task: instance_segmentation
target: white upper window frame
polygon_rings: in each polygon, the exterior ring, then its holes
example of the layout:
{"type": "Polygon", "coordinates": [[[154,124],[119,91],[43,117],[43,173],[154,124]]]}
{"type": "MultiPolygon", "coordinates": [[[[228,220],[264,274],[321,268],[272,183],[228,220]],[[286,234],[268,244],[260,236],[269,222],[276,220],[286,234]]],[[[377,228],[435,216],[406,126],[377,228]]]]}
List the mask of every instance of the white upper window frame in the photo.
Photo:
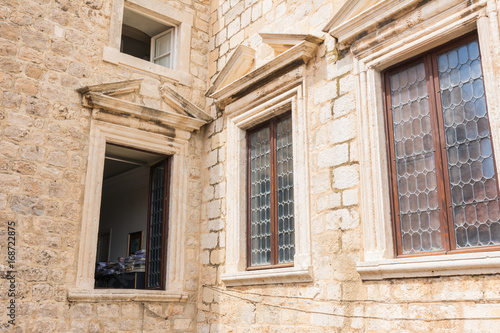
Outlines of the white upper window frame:
{"type": "Polygon", "coordinates": [[[173,27],[156,35],[151,38],[151,62],[155,63],[156,60],[166,56],[170,54],[169,65],[164,67],[171,68],[175,63],[175,57],[176,53],[175,50],[175,46],[176,46],[174,42],[176,38],[175,37],[176,31],[175,27],[173,27]],[[170,51],[165,53],[158,56],[154,55],[156,54],[156,50],[157,40],[162,37],[170,33],[171,34],[169,42],[170,44],[170,51]]]}
{"type": "Polygon", "coordinates": [[[187,86],[192,86],[192,80],[189,69],[190,67],[190,55],[191,35],[194,18],[193,14],[179,10],[163,2],[156,0],[113,0],[113,5],[111,17],[110,38],[108,46],[104,47],[103,58],[104,61],[137,69],[151,74],[158,75],[187,86]],[[137,12],[142,15],[175,28],[174,38],[172,39],[173,49],[172,69],[120,52],[123,20],[123,12],[125,7],[137,12]]]}
{"type": "MultiPolygon", "coordinates": [[[[383,87],[381,73],[385,69],[453,40],[471,31],[477,30],[481,52],[481,57],[490,123],[493,132],[500,127],[500,118],[494,115],[499,114],[500,108],[496,85],[493,54],[497,54],[500,47],[500,40],[495,2],[482,1],[470,6],[459,0],[445,0],[438,2],[431,2],[399,19],[419,23],[397,34],[397,38],[379,38],[378,44],[363,43],[363,36],[358,45],[354,41],[353,72],[356,78],[359,147],[360,151],[360,166],[361,214],[363,225],[364,252],[360,261],[357,265],[357,270],[363,280],[378,280],[388,278],[394,278],[497,273],[500,266],[500,251],[469,253],[446,255],[434,255],[406,258],[395,258],[393,228],[390,209],[388,167],[384,121],[383,87]]],[[[340,43],[351,40],[365,29],[387,19],[393,12],[419,1],[415,0],[392,1],[384,0],[368,9],[369,15],[360,14],[334,27],[329,31],[340,43]]],[[[500,151],[500,136],[493,136],[493,149],[500,151]]],[[[500,166],[497,159],[497,171],[500,166]]]]}

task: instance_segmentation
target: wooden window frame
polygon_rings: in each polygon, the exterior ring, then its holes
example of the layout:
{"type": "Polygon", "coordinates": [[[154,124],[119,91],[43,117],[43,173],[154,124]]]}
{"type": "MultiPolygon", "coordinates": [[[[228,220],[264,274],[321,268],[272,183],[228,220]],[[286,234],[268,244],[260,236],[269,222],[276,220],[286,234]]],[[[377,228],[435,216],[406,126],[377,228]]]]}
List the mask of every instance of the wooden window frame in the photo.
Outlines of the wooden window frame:
{"type": "MultiPolygon", "coordinates": [[[[437,62],[437,55],[443,53],[472,41],[478,40],[477,32],[473,32],[449,42],[387,69],[382,73],[384,110],[384,120],[389,168],[389,184],[394,244],[394,252],[398,258],[463,253],[494,251],[500,250],[500,245],[481,246],[457,249],[450,190],[448,160],[446,150],[443,115],[439,87],[439,80],[437,62]],[[431,119],[431,130],[433,134],[433,141],[437,187],[438,195],[441,237],[443,250],[437,251],[426,251],[403,254],[402,249],[401,223],[399,215],[399,206],[395,157],[393,122],[391,109],[390,76],[414,65],[424,62],[427,88],[429,97],[429,115],[431,119]]],[[[498,175],[496,165],[494,148],[492,143],[492,158],[494,163],[495,177],[498,192],[498,175]]],[[[490,135],[492,135],[491,126],[489,121],[490,135]]]]}
{"type": "Polygon", "coordinates": [[[256,270],[285,267],[294,267],[294,261],[278,264],[278,221],[277,166],[277,149],[276,130],[278,122],[290,118],[292,112],[288,111],[254,127],[246,131],[247,153],[247,210],[247,238],[246,242],[247,262],[247,270],[256,270]],[[252,266],[251,261],[251,162],[251,144],[250,135],[264,128],[270,128],[270,144],[271,194],[271,264],[265,265],[252,266]]]}
{"type": "Polygon", "coordinates": [[[169,227],[168,229],[169,213],[170,189],[171,165],[171,157],[166,157],[166,158],[150,167],[148,194],[148,208],[147,231],[146,251],[145,282],[145,289],[156,290],[165,290],[166,284],[166,274],[168,235],[169,227]],[[161,246],[160,282],[159,287],[149,287],[149,269],[151,226],[151,211],[152,199],[153,169],[162,165],[164,165],[164,179],[163,208],[161,246]]]}

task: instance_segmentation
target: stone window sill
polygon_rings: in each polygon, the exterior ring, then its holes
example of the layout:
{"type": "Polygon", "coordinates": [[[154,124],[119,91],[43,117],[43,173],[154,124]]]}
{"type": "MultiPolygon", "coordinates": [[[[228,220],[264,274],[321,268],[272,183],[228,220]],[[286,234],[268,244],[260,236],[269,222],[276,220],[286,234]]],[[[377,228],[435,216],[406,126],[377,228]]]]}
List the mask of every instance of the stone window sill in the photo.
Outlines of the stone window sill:
{"type": "Polygon", "coordinates": [[[299,268],[291,267],[289,268],[283,268],[269,269],[250,271],[244,271],[230,274],[226,273],[221,278],[224,283],[229,287],[233,286],[254,285],[290,283],[295,283],[312,282],[312,267],[304,268],[299,268]]]}
{"type": "Polygon", "coordinates": [[[117,49],[110,47],[104,47],[103,60],[107,62],[119,65],[122,65],[137,69],[156,75],[158,75],[187,86],[191,86],[191,76],[186,72],[179,70],[175,70],[158,65],[154,63],[137,58],[121,52],[117,49]]]}
{"type": "Polygon", "coordinates": [[[70,290],[68,294],[68,301],[89,302],[93,303],[98,302],[128,302],[132,301],[141,302],[186,302],[188,298],[188,293],[169,290],[148,290],[126,289],[94,289],[90,290],[70,290]]]}
{"type": "Polygon", "coordinates": [[[363,280],[379,280],[393,278],[406,278],[429,277],[458,275],[471,274],[469,275],[492,274],[497,274],[500,270],[500,251],[491,251],[493,252],[470,253],[447,255],[416,257],[364,262],[358,263],[357,270],[363,280]]]}

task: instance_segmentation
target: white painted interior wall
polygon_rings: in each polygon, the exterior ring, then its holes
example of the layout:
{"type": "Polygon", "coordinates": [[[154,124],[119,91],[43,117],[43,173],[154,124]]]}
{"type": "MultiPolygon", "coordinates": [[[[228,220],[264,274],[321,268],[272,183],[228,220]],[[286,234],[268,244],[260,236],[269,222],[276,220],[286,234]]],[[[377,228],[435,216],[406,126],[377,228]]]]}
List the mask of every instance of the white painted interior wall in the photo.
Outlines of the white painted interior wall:
{"type": "Polygon", "coordinates": [[[112,228],[110,251],[110,261],[116,261],[118,257],[127,257],[127,246],[128,234],[139,231],[143,231],[142,248],[145,248],[146,242],[148,202],[149,167],[139,167],[114,177],[104,182],[102,193],[99,233],[106,233],[112,228]]]}

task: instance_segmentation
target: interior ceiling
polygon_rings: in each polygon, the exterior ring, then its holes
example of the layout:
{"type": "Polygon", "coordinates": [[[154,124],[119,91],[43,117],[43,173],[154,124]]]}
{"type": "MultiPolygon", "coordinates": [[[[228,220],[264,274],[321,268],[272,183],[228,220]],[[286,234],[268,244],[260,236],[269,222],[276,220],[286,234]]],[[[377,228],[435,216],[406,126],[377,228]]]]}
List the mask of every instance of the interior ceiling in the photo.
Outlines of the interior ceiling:
{"type": "Polygon", "coordinates": [[[123,20],[123,24],[124,24],[137,29],[145,33],[151,37],[155,36],[167,30],[170,26],[166,25],[147,17],[127,8],[124,8],[123,20]]]}
{"type": "Polygon", "coordinates": [[[136,168],[141,167],[148,167],[158,162],[164,158],[164,156],[157,154],[119,146],[111,144],[106,144],[105,160],[103,178],[105,180],[136,168]]]}

